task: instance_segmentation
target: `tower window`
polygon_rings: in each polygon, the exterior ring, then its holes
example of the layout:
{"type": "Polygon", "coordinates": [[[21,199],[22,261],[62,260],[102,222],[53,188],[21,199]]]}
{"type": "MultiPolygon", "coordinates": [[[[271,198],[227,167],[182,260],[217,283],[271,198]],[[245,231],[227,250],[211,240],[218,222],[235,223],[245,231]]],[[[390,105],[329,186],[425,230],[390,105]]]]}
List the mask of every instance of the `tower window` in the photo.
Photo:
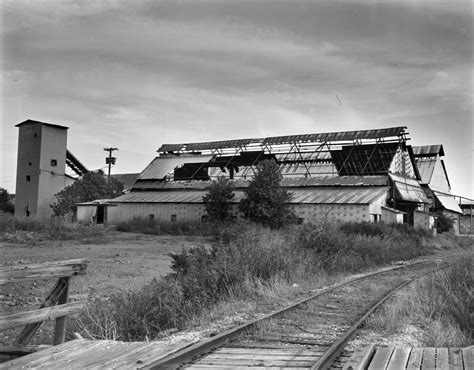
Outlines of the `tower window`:
{"type": "Polygon", "coordinates": [[[34,133],[33,137],[34,135],[35,139],[37,137],[37,133],[34,133]]]}
{"type": "Polygon", "coordinates": [[[28,165],[31,166],[32,166],[32,162],[29,162],[28,165]]]}
{"type": "Polygon", "coordinates": [[[30,175],[26,175],[26,181],[29,182],[31,181],[31,176],[30,175]]]}
{"type": "Polygon", "coordinates": [[[177,215],[173,214],[172,216],[171,214],[171,222],[176,222],[177,220],[177,215]]]}
{"type": "Polygon", "coordinates": [[[57,165],[57,160],[55,159],[51,159],[50,164],[52,167],[56,167],[57,165]]]}

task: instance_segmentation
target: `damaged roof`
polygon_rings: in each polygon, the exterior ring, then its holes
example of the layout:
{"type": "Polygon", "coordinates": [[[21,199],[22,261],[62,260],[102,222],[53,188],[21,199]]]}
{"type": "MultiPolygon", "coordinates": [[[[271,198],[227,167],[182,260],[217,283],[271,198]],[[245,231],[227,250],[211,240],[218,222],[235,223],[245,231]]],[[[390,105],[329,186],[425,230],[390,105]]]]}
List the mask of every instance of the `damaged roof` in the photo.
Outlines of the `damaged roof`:
{"type": "Polygon", "coordinates": [[[413,152],[416,158],[417,157],[427,157],[434,156],[438,155],[443,156],[445,155],[443,147],[440,143],[435,145],[417,146],[412,146],[413,152]]]}
{"type": "Polygon", "coordinates": [[[348,131],[310,134],[306,134],[260,138],[254,138],[207,142],[191,143],[164,144],[156,151],[160,153],[186,151],[215,150],[230,148],[236,148],[253,144],[260,144],[261,146],[272,145],[291,144],[297,142],[331,142],[376,139],[392,137],[399,137],[405,134],[406,126],[400,126],[380,129],[348,131]]]}

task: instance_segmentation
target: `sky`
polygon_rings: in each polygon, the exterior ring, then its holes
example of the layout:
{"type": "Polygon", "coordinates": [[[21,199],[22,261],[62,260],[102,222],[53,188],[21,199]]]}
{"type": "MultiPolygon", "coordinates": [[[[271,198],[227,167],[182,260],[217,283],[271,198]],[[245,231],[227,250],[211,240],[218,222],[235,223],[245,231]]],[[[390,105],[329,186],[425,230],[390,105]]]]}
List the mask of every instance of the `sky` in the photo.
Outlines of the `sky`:
{"type": "Polygon", "coordinates": [[[443,144],[446,155],[444,159],[453,193],[474,199],[473,120],[473,4],[470,0],[378,0],[285,0],[191,0],[157,1],[3,0],[0,4],[1,17],[1,128],[0,185],[14,194],[15,184],[18,129],[13,125],[28,119],[68,126],[68,149],[90,169],[105,168],[105,147],[117,147],[117,162],[111,173],[140,172],[154,157],[161,144],[220,140],[407,126],[411,145],[443,144]]]}

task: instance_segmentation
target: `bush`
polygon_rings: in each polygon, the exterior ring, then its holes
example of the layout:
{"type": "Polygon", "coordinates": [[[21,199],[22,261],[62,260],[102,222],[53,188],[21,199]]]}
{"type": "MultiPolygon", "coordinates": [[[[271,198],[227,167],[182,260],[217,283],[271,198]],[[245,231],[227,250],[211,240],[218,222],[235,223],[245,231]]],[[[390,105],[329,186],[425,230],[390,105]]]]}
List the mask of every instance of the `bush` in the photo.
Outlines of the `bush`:
{"type": "Polygon", "coordinates": [[[273,228],[279,228],[287,224],[296,222],[296,217],[288,204],[291,199],[291,195],[286,189],[281,187],[280,183],[282,179],[278,164],[272,160],[265,160],[256,165],[256,172],[254,177],[245,191],[245,196],[240,203],[239,208],[246,218],[256,223],[273,228]]]}
{"type": "MultiPolygon", "coordinates": [[[[329,274],[347,271],[356,271],[429,253],[421,244],[423,232],[401,226],[364,224],[293,225],[284,229],[274,230],[256,224],[242,223],[228,226],[216,231],[212,226],[216,240],[212,248],[197,247],[172,254],[172,272],[162,279],[154,281],[139,291],[112,296],[108,322],[116,323],[116,331],[122,340],[140,340],[157,338],[161,332],[175,328],[183,328],[192,318],[220,301],[234,297],[246,299],[250,296],[255,296],[261,287],[269,286],[276,280],[283,279],[289,282],[306,273],[325,272],[329,274]]],[[[150,232],[163,232],[163,224],[150,220],[136,219],[124,225],[128,228],[146,230],[150,232]]],[[[191,230],[183,224],[178,230],[191,230]]],[[[99,312],[98,317],[105,316],[99,312]]]]}
{"type": "Polygon", "coordinates": [[[216,180],[212,182],[207,194],[203,197],[203,201],[207,212],[209,216],[211,221],[226,221],[229,217],[229,213],[231,205],[230,201],[231,202],[235,195],[233,192],[233,186],[227,178],[221,176],[216,180]]]}
{"type": "Polygon", "coordinates": [[[453,228],[454,221],[443,213],[439,211],[436,215],[435,226],[438,233],[442,233],[447,232],[453,228]]]}

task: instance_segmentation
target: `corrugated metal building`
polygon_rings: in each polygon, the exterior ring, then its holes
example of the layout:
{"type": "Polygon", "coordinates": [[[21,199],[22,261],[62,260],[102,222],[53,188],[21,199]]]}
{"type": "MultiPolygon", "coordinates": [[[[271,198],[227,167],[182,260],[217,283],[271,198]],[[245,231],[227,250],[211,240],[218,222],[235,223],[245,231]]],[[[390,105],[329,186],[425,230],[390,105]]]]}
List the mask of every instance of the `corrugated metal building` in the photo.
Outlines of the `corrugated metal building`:
{"type": "Polygon", "coordinates": [[[142,171],[130,193],[112,200],[107,209],[107,221],[113,223],[129,220],[134,217],[147,217],[167,221],[205,221],[207,217],[202,199],[206,193],[211,181],[219,176],[224,176],[234,181],[235,197],[232,204],[232,216],[239,219],[238,204],[253,175],[255,167],[261,160],[272,159],[279,164],[283,179],[281,185],[289,190],[293,196],[291,204],[298,217],[305,222],[312,222],[324,219],[344,221],[405,222],[415,224],[420,217],[426,217],[420,224],[429,224],[428,215],[419,216],[416,210],[429,202],[418,181],[421,177],[415,162],[413,150],[406,143],[405,126],[385,129],[285,136],[260,139],[244,139],[199,143],[177,144],[164,144],[158,150],[159,155],[142,171]]]}
{"type": "MultiPolygon", "coordinates": [[[[360,186],[360,178],[355,179],[351,177],[339,178],[340,185],[327,185],[336,181],[317,181],[305,181],[301,179],[293,183],[287,180],[283,184],[292,195],[291,205],[299,218],[303,221],[315,221],[325,219],[337,219],[343,221],[380,221],[382,216],[382,207],[386,202],[389,190],[388,179],[380,175],[373,182],[369,181],[360,186]]],[[[111,200],[108,212],[108,221],[114,223],[144,216],[167,221],[187,221],[206,220],[207,216],[202,199],[206,195],[209,182],[190,181],[185,189],[176,189],[176,183],[170,186],[162,185],[159,190],[133,192],[111,200]]],[[[241,217],[238,211],[238,203],[244,196],[244,191],[249,182],[235,181],[234,198],[232,202],[232,216],[237,219],[241,217]]]]}
{"type": "Polygon", "coordinates": [[[453,227],[456,234],[460,232],[460,218],[462,211],[453,195],[451,193],[451,187],[445,165],[442,158],[445,154],[443,146],[439,144],[438,145],[414,146],[413,150],[417,166],[420,173],[422,186],[425,193],[430,200],[430,204],[428,208],[428,212],[441,212],[453,220],[453,227]]]}

